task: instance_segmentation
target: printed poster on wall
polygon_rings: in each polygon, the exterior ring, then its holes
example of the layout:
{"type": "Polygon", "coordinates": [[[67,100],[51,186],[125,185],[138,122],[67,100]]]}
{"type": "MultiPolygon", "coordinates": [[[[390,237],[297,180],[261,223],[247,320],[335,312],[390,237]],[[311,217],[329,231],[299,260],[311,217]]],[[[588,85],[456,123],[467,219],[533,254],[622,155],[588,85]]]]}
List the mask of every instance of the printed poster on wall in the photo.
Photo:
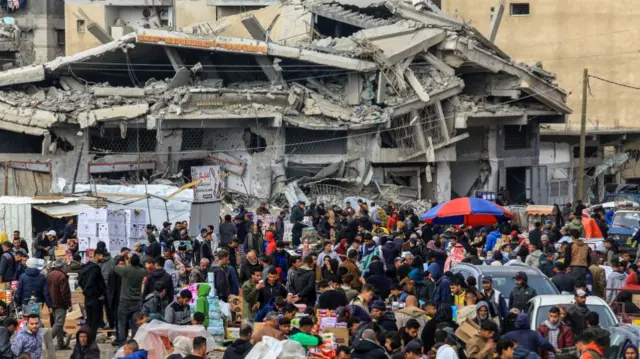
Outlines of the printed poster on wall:
{"type": "Polygon", "coordinates": [[[202,182],[194,188],[194,203],[202,203],[219,201],[221,199],[223,182],[221,175],[220,166],[199,166],[195,167],[191,167],[191,173],[192,181],[199,180],[202,182]]]}

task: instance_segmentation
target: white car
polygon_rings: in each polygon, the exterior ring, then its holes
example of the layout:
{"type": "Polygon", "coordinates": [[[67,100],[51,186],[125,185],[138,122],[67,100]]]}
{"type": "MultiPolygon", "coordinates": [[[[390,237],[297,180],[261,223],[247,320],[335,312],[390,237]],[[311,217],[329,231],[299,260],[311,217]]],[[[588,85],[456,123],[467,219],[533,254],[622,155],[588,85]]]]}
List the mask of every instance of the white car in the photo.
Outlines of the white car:
{"type": "MultiPolygon", "coordinates": [[[[574,295],[538,295],[529,301],[525,310],[529,315],[531,323],[531,329],[536,330],[544,321],[548,319],[548,315],[550,308],[561,305],[568,308],[574,304],[574,295]]],[[[618,319],[608,304],[602,299],[596,296],[588,296],[586,303],[589,310],[598,313],[601,327],[606,328],[613,327],[619,325],[618,319]]]]}

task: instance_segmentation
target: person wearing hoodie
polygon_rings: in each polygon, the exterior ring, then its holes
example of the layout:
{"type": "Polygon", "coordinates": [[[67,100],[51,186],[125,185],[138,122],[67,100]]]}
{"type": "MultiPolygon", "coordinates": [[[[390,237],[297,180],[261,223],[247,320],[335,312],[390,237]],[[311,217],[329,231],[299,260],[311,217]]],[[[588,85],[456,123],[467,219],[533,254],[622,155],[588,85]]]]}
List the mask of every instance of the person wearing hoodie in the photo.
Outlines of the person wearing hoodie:
{"type": "MultiPolygon", "coordinates": [[[[246,251],[253,250],[259,255],[265,254],[264,240],[261,229],[258,224],[253,224],[251,232],[247,234],[246,240],[244,244],[246,251]]],[[[271,236],[274,242],[274,236],[272,232],[271,236]]]]}
{"type": "Polygon", "coordinates": [[[492,276],[487,275],[482,277],[482,285],[483,289],[481,292],[488,304],[493,307],[492,312],[497,314],[499,318],[500,322],[500,327],[504,329],[504,323],[509,310],[508,306],[504,297],[503,294],[496,289],[493,288],[492,276]]]}
{"type": "Polygon", "coordinates": [[[526,258],[525,261],[525,265],[530,266],[537,268],[543,255],[543,251],[534,244],[530,243],[528,247],[529,249],[529,253],[526,258]]]}
{"type": "Polygon", "coordinates": [[[82,326],[76,334],[76,343],[71,354],[70,359],[100,359],[100,350],[98,346],[95,341],[91,340],[91,329],[87,326],[82,326]]]}
{"type": "MultiPolygon", "coordinates": [[[[132,316],[141,309],[141,289],[145,278],[147,274],[146,270],[140,266],[140,256],[133,254],[128,265],[123,267],[117,266],[114,271],[121,279],[121,284],[118,308],[117,331],[117,339],[116,343],[120,345],[124,345],[129,328],[129,321],[133,323],[132,316]]],[[[134,324],[132,330],[132,335],[135,335],[137,329],[134,324]]]]}
{"type": "Polygon", "coordinates": [[[315,280],[315,271],[312,269],[313,265],[313,259],[310,255],[303,259],[303,264],[296,273],[296,276],[292,286],[293,292],[299,299],[299,303],[305,304],[309,307],[314,307],[316,299],[315,280]]]}
{"type": "Polygon", "coordinates": [[[624,287],[625,285],[628,274],[625,273],[626,263],[624,262],[620,262],[617,260],[615,258],[612,264],[613,271],[607,276],[606,283],[606,298],[605,298],[608,303],[612,303],[617,296],[619,292],[620,288],[624,287]]]}
{"type": "Polygon", "coordinates": [[[376,334],[372,329],[368,329],[363,332],[361,337],[353,344],[353,350],[351,354],[351,359],[387,359],[388,357],[384,348],[377,343],[376,334]]]}
{"type": "MultiPolygon", "coordinates": [[[[548,318],[536,330],[557,349],[562,349],[574,346],[573,340],[574,335],[570,328],[561,321],[559,307],[552,307],[549,311],[548,318]]],[[[541,359],[555,359],[555,353],[549,352],[541,352],[541,359]]]]}
{"type": "Polygon", "coordinates": [[[11,350],[15,356],[17,356],[25,352],[30,354],[30,359],[41,359],[43,346],[43,339],[41,334],[39,334],[40,322],[40,318],[38,314],[33,313],[26,316],[26,323],[23,328],[19,330],[15,336],[11,345],[11,350]]]}
{"type": "Polygon", "coordinates": [[[499,325],[499,318],[495,317],[492,317],[491,312],[489,305],[486,301],[481,301],[476,304],[476,316],[474,320],[477,324],[481,326],[483,322],[492,321],[499,325]]]}
{"type": "Polygon", "coordinates": [[[488,234],[486,238],[486,242],[483,251],[484,253],[493,252],[496,245],[502,237],[502,232],[501,234],[500,230],[496,229],[488,234]]]}
{"type": "MultiPolygon", "coordinates": [[[[420,325],[418,336],[421,337],[423,331],[429,319],[428,314],[423,310],[419,308],[419,303],[416,297],[412,295],[408,295],[405,302],[405,307],[399,310],[394,313],[396,321],[396,323],[399,328],[405,327],[408,321],[412,319],[417,321],[420,325]]],[[[426,307],[433,311],[432,316],[435,315],[435,308],[432,304],[426,307]]]]}
{"type": "Polygon", "coordinates": [[[509,339],[518,342],[520,346],[530,351],[536,352],[540,351],[544,353],[548,351],[554,353],[561,351],[557,349],[537,331],[530,329],[530,324],[529,315],[526,313],[520,313],[517,318],[515,324],[515,329],[512,331],[502,336],[502,339],[509,339]]]}
{"type": "Polygon", "coordinates": [[[189,304],[192,298],[192,293],[187,289],[183,289],[172,303],[167,306],[165,310],[165,321],[170,324],[181,325],[191,325],[191,315],[189,307],[189,304]]]}
{"type": "Polygon", "coordinates": [[[190,338],[183,336],[177,336],[173,341],[174,352],[165,359],[181,359],[186,357],[190,355],[192,350],[192,341],[190,338]]]}
{"type": "Polygon", "coordinates": [[[62,268],[64,265],[64,260],[57,259],[47,277],[47,284],[51,298],[53,319],[52,327],[51,331],[52,339],[58,339],[58,348],[63,350],[66,346],[64,342],[65,337],[64,332],[64,325],[67,311],[72,305],[70,288],[68,278],[66,274],[62,272],[62,268]]]}
{"type": "Polygon", "coordinates": [[[342,238],[334,250],[336,254],[337,253],[341,263],[347,260],[348,242],[347,238],[342,238]]]}
{"type": "Polygon", "coordinates": [[[130,338],[125,344],[123,348],[125,350],[123,351],[124,357],[121,359],[147,359],[149,353],[145,350],[139,349],[139,346],[136,340],[130,338]]]}
{"type": "Polygon", "coordinates": [[[376,288],[376,293],[379,297],[383,298],[387,298],[391,290],[391,286],[393,285],[393,281],[385,274],[384,265],[383,261],[375,261],[370,264],[366,282],[376,288]]]}
{"type": "Polygon", "coordinates": [[[51,299],[45,275],[40,272],[37,267],[38,261],[34,258],[27,259],[27,268],[24,274],[20,276],[14,298],[15,303],[18,308],[22,307],[23,314],[31,314],[31,308],[28,308],[28,304],[32,295],[35,295],[35,299],[36,303],[46,303],[50,309],[52,306],[51,299]]]}
{"type": "Polygon", "coordinates": [[[392,240],[389,240],[381,246],[381,250],[385,259],[386,265],[389,268],[394,266],[394,259],[400,256],[400,250],[392,240]]]}
{"type": "Polygon", "coordinates": [[[149,319],[149,321],[156,319],[164,320],[163,317],[162,305],[163,297],[166,293],[166,290],[163,283],[157,281],[154,285],[154,291],[146,296],[145,297],[142,305],[141,312],[145,314],[149,319]]]}
{"type": "Polygon", "coordinates": [[[211,290],[211,286],[206,283],[200,283],[197,289],[197,296],[195,312],[200,312],[205,316],[204,327],[208,327],[209,321],[209,304],[207,298],[211,290]]]}
{"type": "Polygon", "coordinates": [[[15,255],[11,251],[12,242],[6,241],[1,244],[3,254],[0,257],[0,282],[9,283],[14,280],[15,276],[16,262],[15,255]]]}
{"type": "Polygon", "coordinates": [[[524,310],[528,301],[537,295],[536,290],[530,287],[527,282],[528,278],[525,272],[516,272],[515,278],[514,276],[516,286],[513,289],[510,295],[509,304],[509,309],[516,308],[521,311],[524,310]]]}
{"type": "Polygon", "coordinates": [[[447,271],[436,283],[435,290],[433,296],[433,300],[436,305],[445,304],[452,304],[452,296],[450,286],[451,288],[451,279],[453,276],[453,272],[447,271]]]}
{"type": "Polygon", "coordinates": [[[102,259],[106,251],[98,247],[94,254],[94,258],[83,266],[79,272],[78,283],[85,297],[86,324],[91,328],[91,340],[95,341],[96,334],[103,317],[103,303],[108,290],[102,274],[101,269],[97,263],[102,259]]]}
{"type": "Polygon", "coordinates": [[[175,289],[180,287],[180,276],[176,270],[175,269],[175,265],[172,259],[166,259],[164,265],[164,269],[171,278],[173,287],[175,289]]]}
{"type": "Polygon", "coordinates": [[[154,259],[154,268],[151,272],[147,277],[142,295],[143,295],[143,298],[152,293],[155,289],[155,283],[163,283],[165,294],[162,303],[162,310],[166,310],[165,309],[174,296],[174,291],[173,280],[169,274],[165,271],[164,266],[166,260],[161,256],[159,256],[154,259]]]}
{"type": "Polygon", "coordinates": [[[276,243],[276,250],[270,254],[270,260],[274,267],[278,270],[282,283],[287,283],[288,266],[290,261],[290,254],[285,250],[285,246],[284,242],[280,241],[276,243]]]}
{"type": "Polygon", "coordinates": [[[224,353],[222,359],[244,359],[254,346],[250,342],[253,331],[250,325],[245,325],[240,328],[239,334],[240,338],[236,340],[231,344],[227,348],[224,353]]]}

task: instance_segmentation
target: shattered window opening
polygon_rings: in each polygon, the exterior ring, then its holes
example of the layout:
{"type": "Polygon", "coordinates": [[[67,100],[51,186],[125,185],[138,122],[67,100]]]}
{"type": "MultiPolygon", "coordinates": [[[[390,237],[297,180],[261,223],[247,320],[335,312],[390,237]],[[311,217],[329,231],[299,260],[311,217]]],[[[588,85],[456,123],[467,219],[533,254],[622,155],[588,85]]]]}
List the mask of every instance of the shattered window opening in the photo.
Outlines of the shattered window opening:
{"type": "Polygon", "coordinates": [[[522,149],[526,149],[530,147],[529,132],[528,126],[514,125],[504,125],[504,137],[505,141],[504,148],[506,150],[522,149]]]}
{"type": "Polygon", "coordinates": [[[36,136],[4,130],[0,130],[0,153],[42,153],[42,147],[44,136],[36,136]]]}
{"type": "Polygon", "coordinates": [[[526,16],[530,15],[530,4],[528,3],[514,3],[510,4],[510,12],[511,16],[526,16]]]}
{"type": "Polygon", "coordinates": [[[155,152],[157,142],[156,135],[156,130],[152,130],[128,128],[124,140],[121,136],[121,130],[118,128],[103,128],[103,132],[96,129],[92,129],[90,140],[90,150],[100,155],[106,155],[112,153],[121,153],[134,154],[140,152],[155,152]]]}
{"type": "Polygon", "coordinates": [[[181,151],[190,150],[197,150],[204,149],[204,130],[199,128],[197,129],[183,129],[182,136],[181,151]]]}
{"type": "Polygon", "coordinates": [[[289,155],[307,154],[338,155],[342,155],[347,153],[347,132],[343,131],[317,130],[310,130],[299,128],[289,127],[285,129],[285,153],[289,155]]]}
{"type": "Polygon", "coordinates": [[[85,20],[78,19],[76,22],[76,24],[77,32],[82,33],[84,33],[86,30],[85,20]]]}
{"type": "Polygon", "coordinates": [[[259,153],[265,151],[267,146],[266,141],[263,137],[255,133],[249,128],[245,128],[243,134],[243,139],[245,146],[245,148],[249,154],[259,153]]]}
{"type": "Polygon", "coordinates": [[[549,193],[550,197],[562,197],[569,196],[569,184],[568,180],[564,180],[562,181],[550,181],[549,184],[549,193]]]}

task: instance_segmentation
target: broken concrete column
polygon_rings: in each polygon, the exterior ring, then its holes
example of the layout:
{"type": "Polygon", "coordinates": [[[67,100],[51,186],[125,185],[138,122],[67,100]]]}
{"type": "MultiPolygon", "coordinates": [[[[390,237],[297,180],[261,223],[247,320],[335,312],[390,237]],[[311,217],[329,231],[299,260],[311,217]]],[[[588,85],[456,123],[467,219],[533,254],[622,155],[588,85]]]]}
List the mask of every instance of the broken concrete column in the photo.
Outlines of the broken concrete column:
{"type": "Polygon", "coordinates": [[[349,72],[348,76],[348,80],[346,88],[346,97],[347,103],[351,105],[355,105],[360,104],[360,101],[363,84],[363,80],[361,75],[359,73],[349,72]]]}
{"type": "Polygon", "coordinates": [[[449,162],[438,162],[436,172],[436,201],[440,203],[451,200],[451,171],[449,162]]]}

